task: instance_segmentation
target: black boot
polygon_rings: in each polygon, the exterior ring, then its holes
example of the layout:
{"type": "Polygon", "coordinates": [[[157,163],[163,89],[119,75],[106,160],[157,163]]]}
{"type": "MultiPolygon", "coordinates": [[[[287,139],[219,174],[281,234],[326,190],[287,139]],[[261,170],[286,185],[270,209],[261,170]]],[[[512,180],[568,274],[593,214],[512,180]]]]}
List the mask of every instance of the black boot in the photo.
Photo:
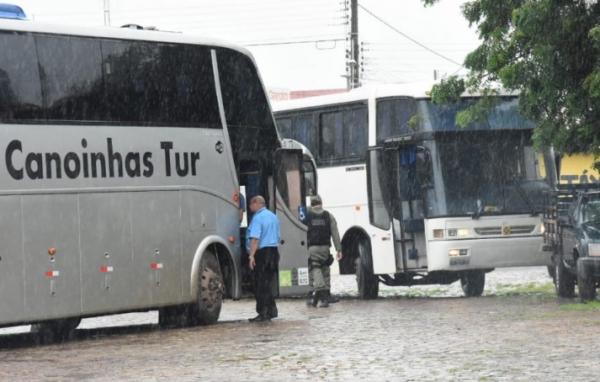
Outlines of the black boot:
{"type": "Polygon", "coordinates": [[[310,291],[307,296],[306,303],[307,306],[312,306],[314,292],[312,291],[310,291]]]}
{"type": "Polygon", "coordinates": [[[311,305],[314,307],[316,307],[319,301],[320,298],[321,300],[322,291],[316,291],[313,293],[311,305]]]}
{"type": "Polygon", "coordinates": [[[320,302],[319,307],[324,308],[329,307],[329,292],[330,291],[325,290],[321,291],[320,299],[321,303],[320,302]]]}

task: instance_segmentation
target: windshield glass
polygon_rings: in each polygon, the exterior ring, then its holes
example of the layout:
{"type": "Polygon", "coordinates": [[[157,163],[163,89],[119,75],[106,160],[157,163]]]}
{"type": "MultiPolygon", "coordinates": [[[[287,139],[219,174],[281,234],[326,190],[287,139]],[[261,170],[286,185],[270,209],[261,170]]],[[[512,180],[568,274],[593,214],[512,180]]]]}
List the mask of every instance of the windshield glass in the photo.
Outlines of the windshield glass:
{"type": "Polygon", "coordinates": [[[431,217],[436,216],[451,216],[466,215],[539,213],[542,209],[543,193],[550,189],[551,183],[548,168],[552,166],[551,156],[537,153],[532,148],[528,132],[502,131],[490,132],[465,132],[437,134],[433,143],[434,192],[427,192],[427,215],[431,217]]]}
{"type": "Polygon", "coordinates": [[[532,123],[521,116],[518,111],[518,100],[514,97],[499,98],[485,119],[464,128],[457,127],[455,121],[457,113],[475,102],[473,98],[463,100],[459,103],[450,105],[435,105],[429,100],[418,100],[407,98],[384,99],[377,102],[377,135],[380,142],[388,138],[411,134],[431,153],[432,178],[428,185],[421,185],[420,197],[425,200],[425,215],[429,217],[499,214],[534,214],[542,211],[543,193],[550,189],[555,172],[551,153],[539,153],[534,150],[531,140],[532,123]]]}
{"type": "Polygon", "coordinates": [[[600,195],[597,195],[592,199],[583,204],[582,209],[582,223],[595,223],[600,221],[600,195]]]}

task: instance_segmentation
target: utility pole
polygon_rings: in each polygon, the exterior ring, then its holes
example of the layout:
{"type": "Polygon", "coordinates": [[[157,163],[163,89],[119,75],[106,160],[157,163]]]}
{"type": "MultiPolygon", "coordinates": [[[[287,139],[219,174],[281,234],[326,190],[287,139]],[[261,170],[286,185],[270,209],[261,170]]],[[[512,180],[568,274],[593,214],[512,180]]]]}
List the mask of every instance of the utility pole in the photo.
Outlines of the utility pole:
{"type": "Polygon", "coordinates": [[[105,26],[109,26],[111,25],[110,18],[110,0],[105,0],[103,1],[104,5],[104,24],[105,26]]]}
{"type": "Polygon", "coordinates": [[[350,30],[349,37],[350,43],[349,52],[347,52],[347,75],[348,73],[347,82],[347,86],[349,90],[360,86],[360,51],[359,42],[358,19],[358,0],[350,0],[350,30]]]}

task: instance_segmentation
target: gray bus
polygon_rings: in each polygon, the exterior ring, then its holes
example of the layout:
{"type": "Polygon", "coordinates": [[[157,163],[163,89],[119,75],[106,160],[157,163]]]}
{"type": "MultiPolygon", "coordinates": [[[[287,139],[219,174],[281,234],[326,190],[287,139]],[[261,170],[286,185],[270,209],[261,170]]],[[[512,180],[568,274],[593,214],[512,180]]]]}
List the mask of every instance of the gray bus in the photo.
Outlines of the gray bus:
{"type": "Polygon", "coordinates": [[[230,45],[179,34],[125,29],[89,29],[46,26],[26,21],[0,20],[0,239],[0,326],[34,323],[34,328],[51,333],[65,333],[76,327],[82,317],[125,312],[159,309],[159,323],[214,323],[218,318],[223,297],[239,298],[242,294],[242,242],[238,209],[240,188],[244,188],[247,200],[258,194],[265,195],[270,209],[276,210],[282,223],[280,294],[301,293],[306,290],[306,227],[301,221],[305,209],[304,162],[302,150],[282,148],[261,80],[250,53],[230,45]]]}

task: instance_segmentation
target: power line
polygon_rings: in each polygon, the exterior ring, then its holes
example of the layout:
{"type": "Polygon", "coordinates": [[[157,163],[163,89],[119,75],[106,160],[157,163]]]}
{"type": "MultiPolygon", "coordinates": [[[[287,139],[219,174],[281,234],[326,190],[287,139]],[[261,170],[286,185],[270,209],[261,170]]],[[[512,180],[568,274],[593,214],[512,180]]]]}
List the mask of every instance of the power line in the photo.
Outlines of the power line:
{"type": "Polygon", "coordinates": [[[334,38],[333,39],[329,39],[307,40],[290,41],[274,42],[261,42],[255,43],[243,44],[241,45],[248,46],[264,46],[285,45],[302,44],[313,43],[332,42],[345,41],[345,38],[334,38]]]}
{"type": "Polygon", "coordinates": [[[447,61],[462,67],[464,65],[438,52],[415,39],[396,28],[392,25],[375,14],[371,11],[360,4],[358,4],[359,7],[371,16],[395,32],[426,50],[430,52],[447,61]]]}

